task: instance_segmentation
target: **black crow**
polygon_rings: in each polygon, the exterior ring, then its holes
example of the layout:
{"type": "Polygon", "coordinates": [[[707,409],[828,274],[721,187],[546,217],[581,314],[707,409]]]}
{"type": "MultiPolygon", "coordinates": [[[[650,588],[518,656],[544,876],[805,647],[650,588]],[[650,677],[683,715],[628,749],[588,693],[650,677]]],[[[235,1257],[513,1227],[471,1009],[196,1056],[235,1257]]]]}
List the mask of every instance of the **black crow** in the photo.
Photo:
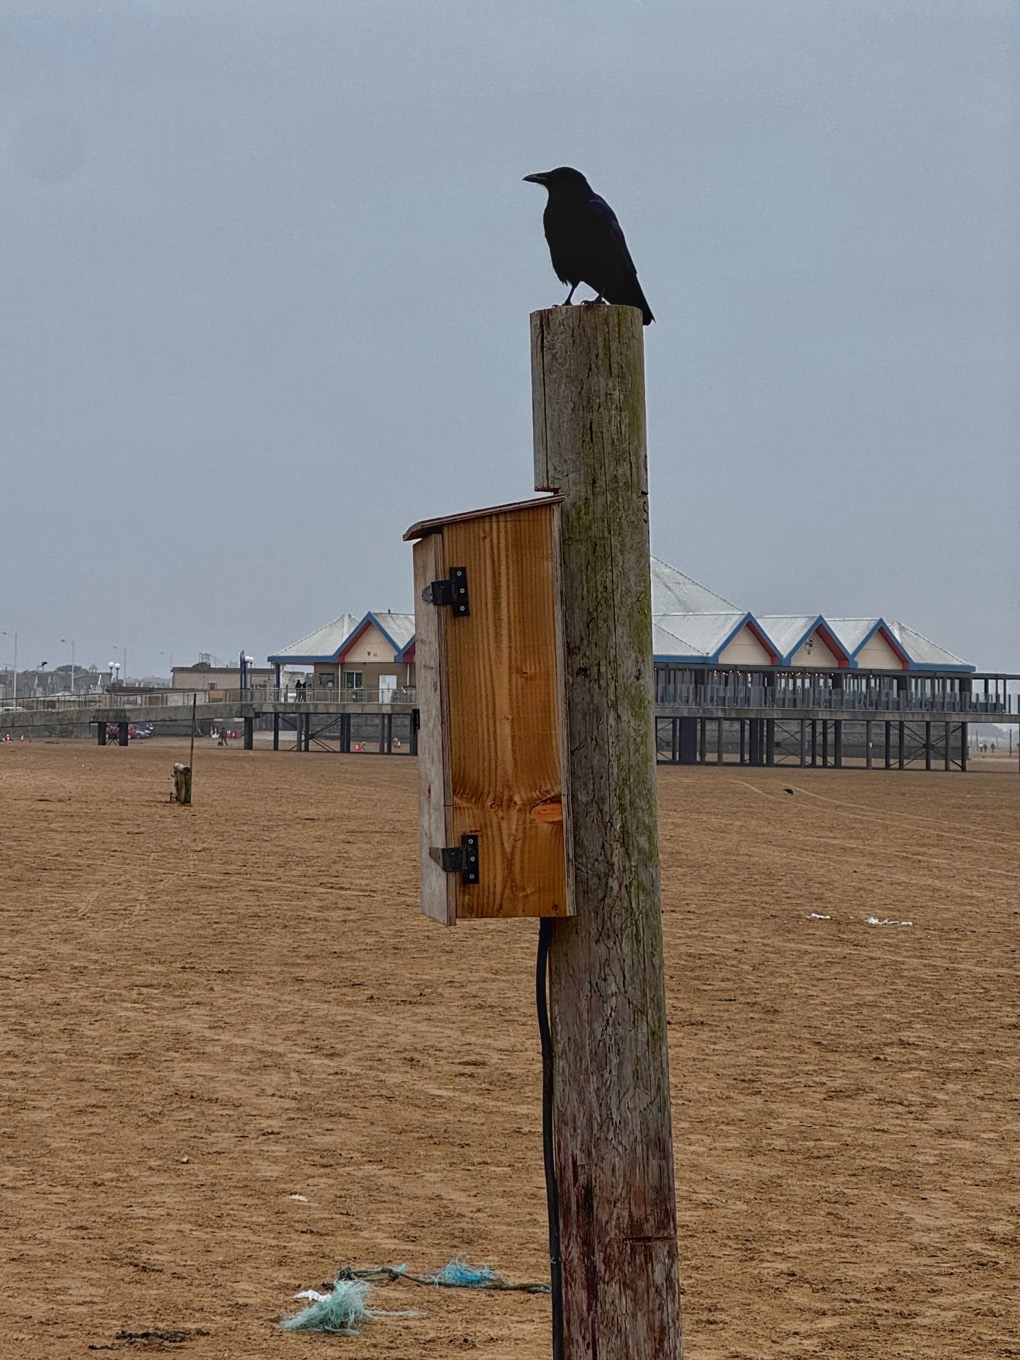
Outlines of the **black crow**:
{"type": "Polygon", "coordinates": [[[570,303],[576,287],[582,282],[595,289],[599,297],[612,304],[635,306],[642,311],[644,325],[650,324],[654,319],[637,278],[636,270],[616,215],[608,204],[592,190],[585,177],[576,169],[561,167],[548,172],[529,175],[523,179],[546,187],[549,195],[543,218],[544,229],[556,275],[571,288],[565,303],[570,303]]]}

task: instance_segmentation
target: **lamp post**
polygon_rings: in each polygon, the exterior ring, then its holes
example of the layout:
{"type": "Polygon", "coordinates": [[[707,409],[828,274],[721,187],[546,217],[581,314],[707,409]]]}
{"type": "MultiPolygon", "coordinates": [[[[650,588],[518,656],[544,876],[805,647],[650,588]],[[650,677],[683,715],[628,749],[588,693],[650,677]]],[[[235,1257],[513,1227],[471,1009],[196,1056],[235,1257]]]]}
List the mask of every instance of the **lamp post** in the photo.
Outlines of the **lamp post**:
{"type": "Polygon", "coordinates": [[[65,645],[70,645],[71,651],[71,668],[70,689],[73,697],[75,689],[75,639],[69,640],[62,638],[61,643],[65,645]]]}
{"type": "Polygon", "coordinates": [[[117,683],[117,679],[119,679],[120,663],[111,660],[109,663],[110,682],[111,688],[117,683]]]}
{"type": "Polygon", "coordinates": [[[12,634],[4,631],[2,635],[10,637],[13,636],[14,647],[13,680],[13,685],[12,704],[16,705],[17,695],[17,684],[18,674],[17,663],[18,641],[18,635],[16,631],[12,634]]]}
{"type": "Polygon", "coordinates": [[[239,657],[239,686],[242,691],[247,691],[249,679],[248,667],[254,663],[254,657],[248,655],[242,650],[239,657]]]}

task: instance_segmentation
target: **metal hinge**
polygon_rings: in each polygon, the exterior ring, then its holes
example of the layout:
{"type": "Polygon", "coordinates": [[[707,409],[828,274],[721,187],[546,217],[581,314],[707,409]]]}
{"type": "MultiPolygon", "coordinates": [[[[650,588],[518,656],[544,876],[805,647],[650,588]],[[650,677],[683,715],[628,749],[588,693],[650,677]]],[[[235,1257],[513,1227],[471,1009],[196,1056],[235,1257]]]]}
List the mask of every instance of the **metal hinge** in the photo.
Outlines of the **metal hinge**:
{"type": "Polygon", "coordinates": [[[460,847],[431,847],[429,851],[430,857],[446,872],[460,872],[463,884],[477,884],[480,878],[479,861],[479,838],[477,834],[462,835],[460,847]]]}
{"type": "Polygon", "coordinates": [[[422,591],[422,598],[425,602],[440,606],[450,606],[455,615],[466,616],[470,614],[466,567],[452,567],[448,579],[434,581],[422,591]]]}

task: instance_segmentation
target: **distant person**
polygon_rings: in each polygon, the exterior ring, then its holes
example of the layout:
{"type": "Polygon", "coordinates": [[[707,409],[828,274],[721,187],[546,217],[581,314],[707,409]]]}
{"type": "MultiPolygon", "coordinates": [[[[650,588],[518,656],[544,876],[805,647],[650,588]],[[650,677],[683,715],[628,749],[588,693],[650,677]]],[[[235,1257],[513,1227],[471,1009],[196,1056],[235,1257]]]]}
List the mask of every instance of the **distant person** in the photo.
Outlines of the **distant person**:
{"type": "Polygon", "coordinates": [[[220,728],[219,733],[218,746],[227,746],[227,730],[225,726],[220,728]]]}

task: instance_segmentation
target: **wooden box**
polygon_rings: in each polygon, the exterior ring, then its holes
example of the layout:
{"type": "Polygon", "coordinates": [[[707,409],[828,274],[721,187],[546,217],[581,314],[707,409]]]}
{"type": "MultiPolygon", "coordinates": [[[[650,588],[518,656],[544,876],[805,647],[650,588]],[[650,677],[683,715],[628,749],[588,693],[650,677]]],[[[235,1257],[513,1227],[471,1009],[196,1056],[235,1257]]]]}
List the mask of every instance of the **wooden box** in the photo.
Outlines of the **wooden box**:
{"type": "Polygon", "coordinates": [[[432,918],[450,925],[460,918],[564,916],[572,913],[563,804],[564,735],[561,642],[557,573],[560,497],[547,497],[414,524],[404,536],[414,542],[416,614],[415,666],[420,722],[418,741],[422,910],[432,918]]]}

